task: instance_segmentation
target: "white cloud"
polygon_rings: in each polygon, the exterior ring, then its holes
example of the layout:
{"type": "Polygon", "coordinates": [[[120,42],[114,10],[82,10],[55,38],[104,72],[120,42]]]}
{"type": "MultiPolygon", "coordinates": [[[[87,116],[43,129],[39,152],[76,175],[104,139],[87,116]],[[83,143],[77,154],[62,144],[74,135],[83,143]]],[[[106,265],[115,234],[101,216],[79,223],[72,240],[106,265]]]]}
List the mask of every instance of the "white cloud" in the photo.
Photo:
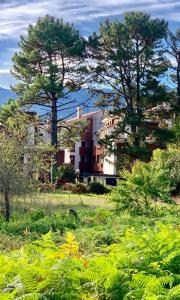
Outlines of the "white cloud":
{"type": "Polygon", "coordinates": [[[87,35],[96,28],[100,17],[105,17],[119,15],[123,14],[126,11],[139,10],[148,12],[154,16],[166,18],[169,21],[179,22],[180,18],[180,0],[140,0],[136,1],[132,0],[4,0],[0,0],[0,46],[1,50],[0,61],[0,86],[9,81],[10,83],[13,79],[10,75],[11,59],[12,55],[16,49],[19,35],[25,33],[29,24],[36,22],[37,18],[44,15],[49,14],[73,23],[78,24],[78,26],[87,35]]]}
{"type": "Polygon", "coordinates": [[[10,70],[8,69],[0,69],[0,74],[6,74],[4,75],[10,74],[10,70]]]}
{"type": "Polygon", "coordinates": [[[23,32],[27,28],[28,24],[33,22],[40,16],[47,14],[54,15],[58,17],[62,17],[68,21],[75,22],[95,19],[98,17],[120,14],[128,10],[144,10],[156,15],[166,17],[170,20],[178,21],[180,18],[180,10],[176,9],[180,5],[180,1],[164,0],[139,0],[137,3],[132,0],[75,0],[53,0],[49,1],[45,0],[30,1],[16,0],[8,1],[0,5],[1,16],[0,17],[0,35],[5,34],[13,36],[16,36],[23,32]]]}

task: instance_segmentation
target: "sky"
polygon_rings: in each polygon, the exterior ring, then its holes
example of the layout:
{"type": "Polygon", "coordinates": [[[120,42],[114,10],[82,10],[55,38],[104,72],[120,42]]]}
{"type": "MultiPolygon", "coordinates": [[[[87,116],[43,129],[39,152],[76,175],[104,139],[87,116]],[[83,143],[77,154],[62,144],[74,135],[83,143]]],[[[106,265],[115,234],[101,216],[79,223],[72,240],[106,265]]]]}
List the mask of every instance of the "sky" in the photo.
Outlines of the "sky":
{"type": "Polygon", "coordinates": [[[93,32],[98,31],[99,23],[104,19],[108,18],[113,19],[118,18],[122,18],[122,14],[127,11],[137,10],[150,13],[154,17],[164,18],[169,22],[169,26],[173,32],[178,28],[180,28],[180,0],[111,0],[0,0],[0,87],[8,88],[15,83],[15,79],[11,76],[10,71],[12,63],[11,58],[14,52],[18,50],[18,45],[19,35],[26,34],[26,30],[29,24],[35,23],[38,17],[48,14],[61,18],[74,24],[77,29],[85,36],[87,36],[93,32]]]}

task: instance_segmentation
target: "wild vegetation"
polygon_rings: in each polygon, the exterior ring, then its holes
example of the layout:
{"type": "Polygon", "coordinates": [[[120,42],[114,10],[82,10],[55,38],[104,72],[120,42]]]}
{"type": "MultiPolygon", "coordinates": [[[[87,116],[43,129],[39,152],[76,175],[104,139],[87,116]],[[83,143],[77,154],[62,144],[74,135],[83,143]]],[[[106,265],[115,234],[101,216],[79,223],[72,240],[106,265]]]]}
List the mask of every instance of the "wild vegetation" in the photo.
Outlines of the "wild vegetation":
{"type": "Polygon", "coordinates": [[[0,218],[0,299],[79,300],[180,300],[180,259],[179,208],[173,195],[178,195],[180,187],[180,135],[179,102],[180,96],[179,33],[170,33],[166,20],[155,18],[140,12],[125,13],[123,21],[106,21],[101,24],[99,32],[86,39],[72,25],[50,16],[40,17],[35,25],[30,25],[26,36],[20,38],[19,51],[13,55],[13,74],[19,82],[14,88],[18,96],[17,102],[11,100],[0,109],[0,196],[2,196],[2,206],[0,218]],[[69,95],[88,85],[90,96],[97,95],[96,106],[110,109],[110,115],[119,119],[114,131],[99,142],[105,145],[107,153],[116,152],[120,178],[117,187],[109,187],[97,182],[86,184],[80,183],[80,173],[70,165],[57,166],[57,152],[67,144],[70,148],[78,139],[85,123],[65,123],[65,118],[59,118],[58,113],[78,105],[69,95]],[[46,117],[47,132],[51,135],[51,146],[45,143],[42,145],[35,132],[32,140],[30,134],[33,125],[40,126],[46,117]],[[35,104],[49,110],[42,116],[35,116],[23,111],[35,104]],[[176,90],[171,92],[161,80],[165,73],[176,85],[176,90]],[[146,125],[148,117],[158,121],[158,127],[150,132],[146,125]],[[120,142],[121,147],[114,147],[114,141],[120,142]],[[163,110],[164,101],[168,106],[168,111],[163,110]],[[169,55],[173,56],[173,62],[169,61],[169,55]],[[149,136],[153,144],[148,143],[149,136]]]}
{"type": "Polygon", "coordinates": [[[132,212],[141,214],[142,212],[147,214],[152,213],[152,208],[156,213],[156,207],[158,200],[167,203],[172,201],[172,196],[173,191],[179,192],[180,180],[179,169],[180,171],[180,151],[179,147],[173,146],[169,146],[168,150],[159,150],[161,149],[154,150],[152,158],[149,163],[138,161],[134,164],[131,171],[125,170],[122,174],[124,180],[115,188],[113,190],[111,194],[111,199],[117,203],[117,209],[124,210],[128,209],[132,212]]]}
{"type": "Polygon", "coordinates": [[[0,282],[1,299],[162,299],[179,299],[179,246],[178,213],[177,209],[169,207],[158,207],[158,217],[134,217],[126,213],[118,215],[113,211],[100,208],[96,209],[79,207],[78,211],[78,220],[68,213],[67,209],[56,210],[56,212],[51,213],[41,210],[35,210],[25,215],[15,215],[10,223],[1,223],[0,227],[3,234],[4,249],[1,249],[0,264],[3,275],[0,282]],[[13,250],[7,252],[8,245],[13,250]],[[10,237],[7,243],[8,236],[10,237]]]}

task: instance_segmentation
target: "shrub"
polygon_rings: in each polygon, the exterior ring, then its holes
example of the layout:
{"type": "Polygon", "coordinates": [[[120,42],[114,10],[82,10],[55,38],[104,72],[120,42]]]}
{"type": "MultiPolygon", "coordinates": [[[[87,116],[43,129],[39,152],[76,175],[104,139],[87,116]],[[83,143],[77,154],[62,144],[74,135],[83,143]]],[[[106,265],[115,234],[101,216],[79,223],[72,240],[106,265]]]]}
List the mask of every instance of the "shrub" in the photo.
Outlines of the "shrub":
{"type": "Polygon", "coordinates": [[[65,164],[61,165],[58,169],[58,178],[61,180],[68,180],[66,181],[70,182],[74,183],[77,176],[76,177],[76,173],[73,166],[69,164],[65,164]]]}
{"type": "Polygon", "coordinates": [[[180,181],[179,168],[180,170],[180,150],[174,146],[170,146],[167,150],[162,150],[158,149],[153,152],[152,160],[148,164],[140,161],[136,161],[131,171],[124,171],[123,176],[125,180],[120,182],[118,186],[113,190],[110,197],[112,201],[116,202],[118,210],[125,210],[127,209],[134,213],[149,213],[152,208],[152,204],[154,204],[155,212],[157,207],[157,201],[170,202],[172,201],[171,196],[172,192],[180,181]]]}
{"type": "Polygon", "coordinates": [[[87,193],[88,190],[86,185],[81,183],[78,183],[74,185],[73,186],[72,192],[81,194],[86,193],[87,193]]]}
{"type": "Polygon", "coordinates": [[[38,191],[43,192],[54,192],[56,188],[56,185],[49,182],[45,183],[39,183],[38,186],[38,191]]]}
{"type": "Polygon", "coordinates": [[[172,189],[173,190],[177,189],[178,191],[178,187],[180,184],[180,171],[179,173],[180,167],[180,147],[174,145],[170,145],[167,149],[167,150],[156,149],[153,153],[151,165],[152,163],[156,168],[156,170],[160,170],[164,179],[167,183],[168,182],[172,189]]]}
{"type": "Polygon", "coordinates": [[[74,186],[74,184],[72,183],[66,183],[62,185],[61,188],[62,191],[71,191],[72,193],[74,186]]]}
{"type": "Polygon", "coordinates": [[[91,193],[100,194],[104,194],[109,192],[109,189],[102,184],[98,182],[90,182],[88,185],[90,194],[91,193]]]}
{"type": "Polygon", "coordinates": [[[30,217],[32,221],[37,221],[43,218],[45,217],[43,216],[45,216],[43,211],[38,209],[38,210],[33,211],[30,213],[30,217]]]}
{"type": "Polygon", "coordinates": [[[84,194],[82,193],[87,193],[88,190],[86,185],[81,183],[74,184],[72,183],[66,183],[62,185],[61,190],[64,191],[69,191],[75,193],[84,194]]]}

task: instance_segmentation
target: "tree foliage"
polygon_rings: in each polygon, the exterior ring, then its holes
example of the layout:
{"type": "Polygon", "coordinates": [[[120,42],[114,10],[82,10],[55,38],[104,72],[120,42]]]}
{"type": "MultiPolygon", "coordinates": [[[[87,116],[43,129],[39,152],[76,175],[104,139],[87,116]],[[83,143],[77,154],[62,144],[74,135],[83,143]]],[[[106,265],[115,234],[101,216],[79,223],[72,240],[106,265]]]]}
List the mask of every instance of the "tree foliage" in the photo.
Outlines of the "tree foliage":
{"type": "Polygon", "coordinates": [[[177,29],[175,33],[174,33],[170,31],[169,32],[167,39],[168,49],[167,47],[167,52],[170,56],[170,67],[172,72],[171,73],[171,77],[172,81],[175,85],[176,89],[176,103],[175,110],[176,108],[176,113],[179,113],[180,107],[180,29],[177,29]]]}
{"type": "MultiPolygon", "coordinates": [[[[80,89],[87,79],[85,76],[85,68],[83,62],[86,50],[86,43],[84,39],[72,25],[50,16],[46,16],[42,18],[39,18],[36,24],[29,26],[27,36],[21,36],[20,43],[19,42],[20,51],[14,54],[13,59],[13,68],[12,72],[16,79],[20,80],[20,83],[15,86],[14,90],[19,96],[20,105],[39,105],[45,109],[44,117],[49,115],[51,127],[51,143],[56,149],[59,147],[58,142],[58,125],[61,120],[62,122],[63,116],[59,117],[59,113],[66,111],[66,117],[68,114],[68,108],[76,107],[77,103],[73,98],[69,99],[69,94],[80,89]]],[[[56,154],[54,157],[55,162],[58,160],[56,154]]]]}
{"type": "Polygon", "coordinates": [[[27,141],[28,137],[31,141],[32,136],[28,136],[27,128],[21,118],[21,129],[18,122],[18,127],[5,127],[0,133],[0,192],[4,198],[3,202],[5,206],[5,217],[7,221],[9,221],[11,208],[11,201],[14,196],[26,196],[32,192],[35,186],[35,179],[33,176],[33,174],[38,172],[47,171],[48,161],[46,162],[47,158],[47,154],[51,148],[47,145],[45,146],[40,144],[36,145],[27,141]]]}
{"type": "Polygon", "coordinates": [[[124,147],[118,150],[125,155],[132,155],[138,158],[147,158],[150,152],[145,140],[149,133],[146,126],[145,117],[145,111],[154,107],[159,104],[170,100],[165,86],[161,83],[161,79],[167,70],[167,60],[164,52],[163,41],[167,34],[167,22],[162,19],[153,19],[147,14],[139,12],[129,12],[124,15],[124,21],[111,21],[107,20],[100,25],[100,31],[99,35],[94,34],[89,41],[91,48],[92,56],[95,61],[91,68],[95,75],[96,80],[101,86],[99,90],[96,84],[95,93],[101,97],[96,105],[111,108],[111,115],[117,116],[120,120],[112,134],[103,141],[111,146],[113,140],[120,140],[124,137],[125,140],[124,147]],[[102,85],[106,87],[102,90],[102,85]]]}
{"type": "Polygon", "coordinates": [[[4,105],[0,106],[0,123],[5,125],[7,121],[11,119],[12,118],[14,119],[17,115],[19,112],[20,107],[18,101],[12,100],[14,99],[9,99],[4,105]]]}
{"type": "Polygon", "coordinates": [[[65,164],[61,165],[58,169],[58,179],[62,179],[68,181],[68,182],[72,182],[74,183],[77,176],[77,175],[73,166],[69,164],[65,164]]]}
{"type": "Polygon", "coordinates": [[[124,171],[123,175],[124,181],[121,181],[117,187],[112,191],[111,196],[112,201],[116,202],[118,209],[122,210],[126,210],[126,209],[138,214],[144,213],[148,214],[153,203],[155,204],[155,211],[156,209],[156,204],[158,200],[165,202],[171,201],[171,192],[176,189],[180,182],[179,174],[180,162],[180,152],[178,147],[171,146],[166,150],[162,150],[158,149],[153,152],[152,160],[148,163],[137,161],[134,164],[131,171],[124,171]]]}

